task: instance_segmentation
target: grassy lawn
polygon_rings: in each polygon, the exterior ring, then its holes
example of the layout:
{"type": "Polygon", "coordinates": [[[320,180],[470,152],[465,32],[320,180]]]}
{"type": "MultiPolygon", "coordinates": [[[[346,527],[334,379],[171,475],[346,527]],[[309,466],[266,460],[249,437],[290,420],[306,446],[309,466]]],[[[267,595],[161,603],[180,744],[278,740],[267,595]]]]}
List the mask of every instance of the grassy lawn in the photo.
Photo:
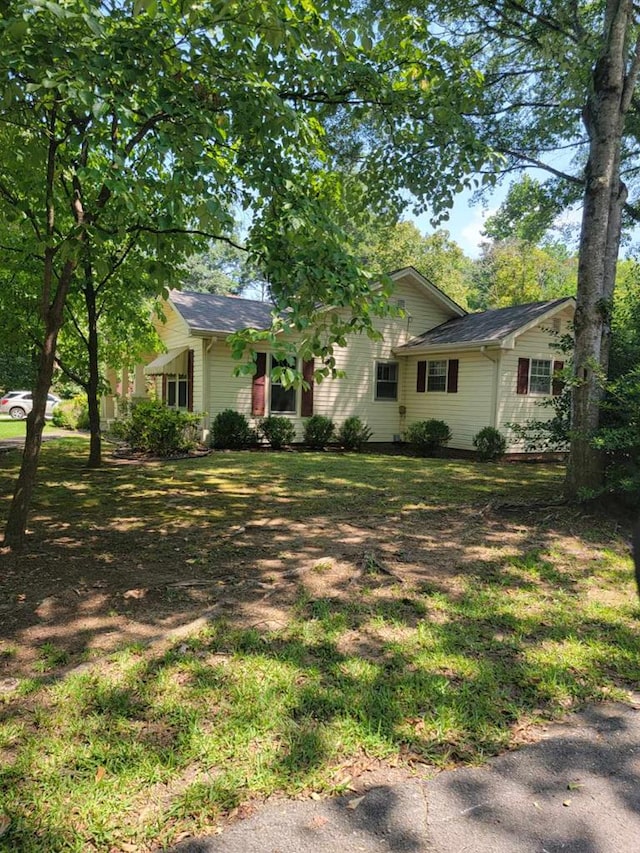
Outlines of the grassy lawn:
{"type": "MultiPolygon", "coordinates": [[[[305,796],[356,790],[379,770],[409,774],[474,762],[536,737],[536,726],[588,701],[622,697],[640,681],[640,642],[630,563],[620,522],[555,506],[564,472],[558,466],[484,465],[459,461],[324,453],[228,453],[164,464],[128,465],[109,463],[100,472],[84,470],[85,442],[47,443],[33,517],[31,550],[22,559],[5,554],[0,599],[9,603],[0,638],[0,681],[17,687],[0,694],[0,797],[9,828],[0,842],[3,851],[143,851],[217,828],[272,793],[305,796]],[[186,636],[161,639],[164,632],[205,613],[208,619],[186,636]]],[[[19,458],[11,453],[0,459],[0,493],[6,495],[19,458]]]]}
{"type": "MultiPolygon", "coordinates": [[[[0,440],[19,437],[21,438],[25,436],[26,430],[26,420],[14,420],[7,416],[2,415],[0,418],[0,440]]],[[[45,426],[45,434],[51,427],[49,421],[45,426]]]]}

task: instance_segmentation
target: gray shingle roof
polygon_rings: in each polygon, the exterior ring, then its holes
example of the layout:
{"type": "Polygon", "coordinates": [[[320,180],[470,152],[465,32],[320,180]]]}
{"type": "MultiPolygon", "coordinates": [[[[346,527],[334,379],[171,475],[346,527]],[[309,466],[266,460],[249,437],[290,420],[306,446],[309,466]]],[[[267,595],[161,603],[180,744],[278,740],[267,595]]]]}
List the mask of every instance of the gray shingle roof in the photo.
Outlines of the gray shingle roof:
{"type": "Polygon", "coordinates": [[[236,297],[212,294],[173,290],[170,294],[171,301],[184,319],[191,331],[232,333],[246,328],[267,329],[271,324],[271,316],[272,306],[268,303],[236,297]]]}
{"type": "Polygon", "coordinates": [[[466,344],[486,342],[499,342],[528,324],[535,321],[556,307],[572,301],[572,297],[565,297],[557,300],[532,303],[465,315],[448,321],[411,340],[397,351],[406,351],[414,348],[452,344],[466,344]]]}

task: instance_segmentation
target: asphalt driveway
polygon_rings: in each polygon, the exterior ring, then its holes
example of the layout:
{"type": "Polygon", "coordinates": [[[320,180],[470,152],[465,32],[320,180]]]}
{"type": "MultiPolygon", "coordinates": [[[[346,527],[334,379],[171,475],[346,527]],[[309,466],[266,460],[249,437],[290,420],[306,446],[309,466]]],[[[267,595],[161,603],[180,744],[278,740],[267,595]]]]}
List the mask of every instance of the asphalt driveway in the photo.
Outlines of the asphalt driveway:
{"type": "Polygon", "coordinates": [[[366,794],[321,801],[277,801],[266,805],[257,815],[237,823],[218,836],[187,841],[172,849],[172,853],[398,853],[633,853],[640,851],[640,695],[635,695],[628,704],[614,703],[592,706],[560,723],[548,727],[539,742],[496,758],[484,767],[441,772],[431,780],[419,780],[370,789],[366,794]]]}

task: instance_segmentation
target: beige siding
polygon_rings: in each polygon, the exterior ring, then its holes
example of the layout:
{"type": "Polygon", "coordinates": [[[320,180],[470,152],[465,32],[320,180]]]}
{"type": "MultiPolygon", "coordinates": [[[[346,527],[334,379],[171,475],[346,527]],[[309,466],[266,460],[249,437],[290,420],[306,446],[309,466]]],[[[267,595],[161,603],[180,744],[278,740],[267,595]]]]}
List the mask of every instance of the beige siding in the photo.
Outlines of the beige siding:
{"type": "MultiPolygon", "coordinates": [[[[407,317],[375,320],[375,326],[383,334],[383,341],[372,341],[365,335],[352,335],[347,347],[335,350],[336,366],[346,372],[346,377],[337,380],[326,379],[314,387],[314,413],[331,417],[338,426],[350,415],[359,415],[373,430],[371,441],[391,441],[400,431],[399,407],[402,403],[403,359],[394,358],[392,350],[416,335],[450,318],[451,314],[438,306],[423,289],[409,282],[401,281],[396,284],[393,299],[404,299],[407,317]],[[375,400],[375,366],[377,361],[397,361],[399,365],[399,397],[397,401],[375,400]]],[[[215,343],[209,353],[207,362],[208,384],[208,403],[205,407],[211,418],[224,409],[231,408],[249,415],[251,410],[251,377],[234,377],[233,370],[239,364],[231,358],[229,349],[223,341],[215,343]]],[[[303,420],[300,416],[300,394],[297,395],[298,416],[290,416],[295,423],[298,438],[302,438],[303,420]]],[[[269,385],[267,379],[266,397],[268,409],[269,385]]]]}
{"type": "MultiPolygon", "coordinates": [[[[528,331],[516,338],[514,349],[503,352],[499,389],[498,420],[497,426],[507,437],[510,451],[520,451],[524,449],[507,425],[509,422],[522,424],[528,420],[547,420],[553,416],[553,408],[539,404],[550,398],[546,395],[535,394],[517,395],[517,374],[519,358],[554,360],[566,361],[566,356],[562,355],[553,344],[557,338],[547,330],[551,323],[545,323],[528,331]]],[[[558,315],[561,320],[561,334],[568,333],[572,314],[570,310],[558,315]]]]}
{"type": "MultiPolygon", "coordinates": [[[[406,415],[404,419],[404,427],[416,421],[434,418],[445,421],[452,432],[451,448],[473,450],[472,439],[481,428],[492,424],[495,413],[493,391],[494,385],[495,363],[478,352],[469,353],[453,352],[412,356],[406,360],[406,415]],[[457,358],[459,362],[457,393],[416,391],[417,363],[421,360],[437,360],[457,358]]],[[[493,352],[490,357],[497,358],[493,352]]]]}

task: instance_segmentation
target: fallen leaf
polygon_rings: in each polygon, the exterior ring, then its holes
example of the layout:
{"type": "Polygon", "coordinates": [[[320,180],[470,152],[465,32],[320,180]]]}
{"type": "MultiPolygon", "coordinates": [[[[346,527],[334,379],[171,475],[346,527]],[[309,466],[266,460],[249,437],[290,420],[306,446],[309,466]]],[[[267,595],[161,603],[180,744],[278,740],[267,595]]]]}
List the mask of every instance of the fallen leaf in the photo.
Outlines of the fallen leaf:
{"type": "Polygon", "coordinates": [[[346,807],[351,810],[356,810],[366,797],[363,796],[353,799],[348,802],[346,807]]]}
{"type": "Polygon", "coordinates": [[[569,807],[572,801],[569,799],[566,800],[561,804],[565,807],[569,807]]]}
{"type": "Polygon", "coordinates": [[[11,825],[11,821],[9,817],[5,814],[0,814],[0,837],[6,834],[11,825]]]}
{"type": "Polygon", "coordinates": [[[99,783],[104,777],[106,773],[106,769],[102,766],[98,766],[95,776],[95,781],[99,783]]]}
{"type": "Polygon", "coordinates": [[[574,791],[579,790],[583,787],[583,783],[577,782],[569,782],[567,786],[567,790],[574,791]]]}
{"type": "Polygon", "coordinates": [[[123,599],[142,599],[149,592],[149,588],[139,588],[127,590],[123,595],[123,599]]]}

